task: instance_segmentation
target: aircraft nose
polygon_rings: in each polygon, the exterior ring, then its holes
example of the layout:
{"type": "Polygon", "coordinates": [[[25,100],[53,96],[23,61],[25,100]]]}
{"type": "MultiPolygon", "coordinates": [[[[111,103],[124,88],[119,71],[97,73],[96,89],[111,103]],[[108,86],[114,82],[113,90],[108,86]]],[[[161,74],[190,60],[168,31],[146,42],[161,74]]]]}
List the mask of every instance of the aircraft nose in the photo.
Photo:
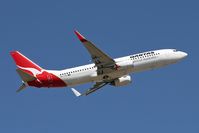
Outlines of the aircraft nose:
{"type": "Polygon", "coordinates": [[[189,55],[185,52],[179,51],[179,58],[182,59],[188,56],[189,55]]]}
{"type": "Polygon", "coordinates": [[[189,55],[185,52],[181,52],[182,58],[184,58],[188,56],[189,55]]]}

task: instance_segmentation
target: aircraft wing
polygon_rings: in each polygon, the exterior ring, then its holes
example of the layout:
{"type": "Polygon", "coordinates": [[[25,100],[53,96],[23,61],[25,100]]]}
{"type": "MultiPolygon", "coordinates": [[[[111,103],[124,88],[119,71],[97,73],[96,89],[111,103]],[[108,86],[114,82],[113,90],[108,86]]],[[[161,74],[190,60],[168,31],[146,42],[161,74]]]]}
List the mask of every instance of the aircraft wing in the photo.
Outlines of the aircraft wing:
{"type": "Polygon", "coordinates": [[[79,39],[84,45],[86,49],[87,49],[91,56],[92,60],[98,68],[98,69],[105,68],[114,68],[115,66],[115,61],[105,53],[98,48],[91,42],[88,40],[77,31],[75,31],[75,33],[79,39]]]}
{"type": "Polygon", "coordinates": [[[76,89],[72,88],[71,87],[72,92],[76,95],[75,96],[79,97],[80,96],[86,96],[100,89],[106,85],[110,83],[111,82],[96,82],[93,86],[92,88],[88,89],[83,93],[78,92],[76,89]]]}

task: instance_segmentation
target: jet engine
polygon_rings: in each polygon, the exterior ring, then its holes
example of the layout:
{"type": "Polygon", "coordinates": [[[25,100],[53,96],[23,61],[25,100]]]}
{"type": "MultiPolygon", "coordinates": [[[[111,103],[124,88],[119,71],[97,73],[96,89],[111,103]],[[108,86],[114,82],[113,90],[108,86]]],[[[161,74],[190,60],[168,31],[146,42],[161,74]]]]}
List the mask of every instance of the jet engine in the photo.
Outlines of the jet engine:
{"type": "Polygon", "coordinates": [[[128,84],[132,82],[131,77],[130,75],[126,75],[124,76],[123,76],[114,80],[111,84],[111,85],[116,86],[123,86],[128,84]]]}

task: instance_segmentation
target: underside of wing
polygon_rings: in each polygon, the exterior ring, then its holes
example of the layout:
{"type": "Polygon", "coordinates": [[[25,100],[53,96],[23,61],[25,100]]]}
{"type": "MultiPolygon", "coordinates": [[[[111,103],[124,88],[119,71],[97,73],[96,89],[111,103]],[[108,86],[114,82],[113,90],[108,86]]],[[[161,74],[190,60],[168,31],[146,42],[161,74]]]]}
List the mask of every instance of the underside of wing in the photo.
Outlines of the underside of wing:
{"type": "Polygon", "coordinates": [[[75,31],[75,33],[79,39],[84,45],[86,49],[87,49],[91,56],[92,60],[98,68],[113,68],[115,65],[115,61],[105,53],[98,48],[91,42],[89,41],[84,37],[77,31],[75,31]]]}

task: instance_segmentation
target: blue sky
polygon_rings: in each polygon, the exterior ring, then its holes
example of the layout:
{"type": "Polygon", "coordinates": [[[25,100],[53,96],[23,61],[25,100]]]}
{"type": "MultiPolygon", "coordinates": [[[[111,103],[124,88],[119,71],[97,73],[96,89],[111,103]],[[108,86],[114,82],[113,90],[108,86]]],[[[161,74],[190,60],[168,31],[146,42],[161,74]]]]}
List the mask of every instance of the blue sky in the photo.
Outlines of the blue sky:
{"type": "MultiPolygon", "coordinates": [[[[198,1],[171,0],[163,1],[150,1],[146,0],[136,1],[108,1],[104,0],[96,1],[79,1],[75,0],[71,1],[36,1],[27,1],[1,0],[0,5],[0,49],[1,82],[0,105],[0,132],[5,133],[15,132],[26,133],[52,133],[57,132],[61,133],[72,132],[93,132],[97,133],[106,132],[113,132],[117,133],[126,132],[130,132],[143,133],[148,132],[159,133],[178,132],[185,133],[189,132],[194,133],[199,133],[199,97],[198,72],[199,64],[198,60],[199,38],[199,14],[198,1]],[[94,94],[87,97],[76,98],[72,93],[69,88],[55,89],[45,89],[29,88],[17,95],[15,91],[21,85],[21,81],[15,70],[15,65],[9,54],[10,50],[18,50],[41,66],[47,69],[61,69],[89,63],[90,57],[86,50],[73,33],[74,29],[78,29],[82,34],[111,56],[113,58],[154,49],[169,48],[175,48],[186,52],[190,55],[180,63],[156,70],[132,74],[133,80],[133,84],[119,88],[108,86],[94,94]]],[[[81,91],[86,89],[92,84],[88,84],[75,87],[81,91]]]]}

